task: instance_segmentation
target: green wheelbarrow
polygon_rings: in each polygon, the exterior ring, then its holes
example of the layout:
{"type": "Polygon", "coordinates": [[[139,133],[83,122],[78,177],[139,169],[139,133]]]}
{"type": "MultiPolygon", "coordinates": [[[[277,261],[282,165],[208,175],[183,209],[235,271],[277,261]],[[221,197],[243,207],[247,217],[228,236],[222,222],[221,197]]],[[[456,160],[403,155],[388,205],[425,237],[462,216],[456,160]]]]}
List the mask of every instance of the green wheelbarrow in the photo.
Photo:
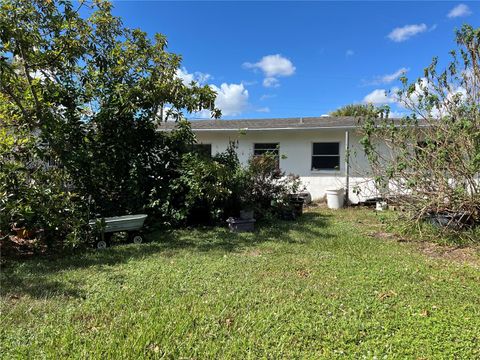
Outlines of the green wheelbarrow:
{"type": "Polygon", "coordinates": [[[144,241],[144,237],[141,231],[143,227],[145,219],[147,218],[147,214],[138,214],[134,215],[128,215],[115,217],[99,218],[89,221],[90,227],[96,231],[98,236],[96,236],[94,245],[98,249],[105,249],[109,244],[113,233],[120,232],[126,232],[130,241],[136,244],[140,244],[144,241]]]}

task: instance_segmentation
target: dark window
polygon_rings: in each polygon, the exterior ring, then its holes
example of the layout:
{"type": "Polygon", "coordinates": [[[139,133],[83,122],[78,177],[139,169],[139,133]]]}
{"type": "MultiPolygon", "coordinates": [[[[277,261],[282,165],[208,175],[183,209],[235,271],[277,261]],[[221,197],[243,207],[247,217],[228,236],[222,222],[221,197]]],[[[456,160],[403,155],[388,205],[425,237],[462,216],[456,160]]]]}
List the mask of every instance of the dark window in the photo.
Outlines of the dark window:
{"type": "Polygon", "coordinates": [[[275,157],[276,167],[278,169],[280,168],[279,159],[279,143],[255,143],[254,146],[254,157],[257,157],[265,155],[272,155],[275,157]]]}
{"type": "Polygon", "coordinates": [[[278,159],[279,153],[279,143],[255,143],[254,146],[254,156],[259,156],[267,154],[271,154],[276,156],[278,159]]]}
{"type": "Polygon", "coordinates": [[[202,156],[209,157],[213,156],[212,155],[212,145],[210,144],[194,144],[193,146],[193,150],[198,154],[202,156]]]}
{"type": "Polygon", "coordinates": [[[328,142],[323,143],[313,143],[312,154],[312,170],[338,170],[340,167],[340,144],[337,142],[328,142]]]}

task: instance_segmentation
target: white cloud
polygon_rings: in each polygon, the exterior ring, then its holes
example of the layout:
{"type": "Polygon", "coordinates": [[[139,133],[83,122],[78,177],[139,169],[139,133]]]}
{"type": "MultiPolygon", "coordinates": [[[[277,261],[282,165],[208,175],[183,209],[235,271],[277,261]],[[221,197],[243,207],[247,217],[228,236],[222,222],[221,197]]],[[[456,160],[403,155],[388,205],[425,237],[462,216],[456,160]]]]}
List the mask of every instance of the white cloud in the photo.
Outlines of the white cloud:
{"type": "MultiPolygon", "coordinates": [[[[245,88],[246,82],[237,84],[233,83],[223,83],[219,86],[212,84],[208,86],[217,93],[215,103],[215,107],[221,110],[223,116],[235,116],[239,115],[249,107],[249,91],[245,88]]],[[[204,85],[213,78],[210,74],[199,72],[189,73],[185,67],[177,69],[176,75],[184,84],[188,86],[194,81],[200,85],[204,85]]],[[[192,113],[193,118],[210,118],[212,113],[208,110],[203,110],[192,113]]]]}
{"type": "MultiPolygon", "coordinates": [[[[233,84],[222,83],[219,87],[215,85],[209,85],[217,94],[215,102],[215,107],[221,110],[223,116],[235,116],[239,115],[249,107],[248,98],[249,100],[249,93],[242,83],[238,84],[231,83],[233,84]]],[[[207,119],[211,117],[211,114],[209,110],[203,110],[193,114],[194,118],[198,118],[207,119]]]]}
{"type": "Polygon", "coordinates": [[[377,106],[391,104],[389,115],[390,118],[401,118],[407,115],[409,112],[405,110],[399,100],[397,93],[400,89],[396,87],[392,87],[390,90],[382,89],[377,89],[373,91],[364,97],[363,102],[377,106]]]}
{"type": "Polygon", "coordinates": [[[387,84],[392,82],[397,79],[404,74],[409,71],[409,69],[404,67],[399,69],[396,72],[382,76],[380,80],[383,82],[381,83],[387,84]]]}
{"type": "MultiPolygon", "coordinates": [[[[426,77],[421,77],[415,83],[415,88],[412,92],[407,94],[403,92],[402,93],[398,87],[393,87],[388,90],[384,89],[377,89],[366,95],[363,100],[364,103],[370,103],[374,105],[381,105],[392,104],[397,109],[390,112],[390,117],[402,117],[410,113],[412,108],[418,107],[421,101],[420,98],[424,96],[426,92],[431,94],[436,92],[433,86],[426,77]]],[[[434,117],[439,117],[445,115],[449,109],[449,103],[456,101],[462,101],[466,99],[467,93],[464,87],[450,84],[449,89],[445,95],[445,97],[441,97],[441,100],[438,106],[433,107],[430,111],[430,115],[434,117]]]]}
{"type": "Polygon", "coordinates": [[[245,86],[252,86],[258,84],[258,81],[254,80],[250,81],[248,80],[246,81],[241,81],[241,83],[245,86]]]}
{"type": "MultiPolygon", "coordinates": [[[[158,110],[157,115],[158,118],[161,118],[161,121],[176,121],[178,116],[182,113],[173,108],[169,105],[167,105],[163,106],[163,112],[161,108],[158,110]]],[[[208,110],[203,110],[206,111],[208,110]]]]}
{"type": "Polygon", "coordinates": [[[352,50],[350,49],[348,49],[345,54],[346,57],[350,57],[354,55],[356,53],[352,50]]]}
{"type": "Polygon", "coordinates": [[[467,93],[466,89],[463,86],[459,86],[457,87],[451,91],[448,92],[447,97],[447,101],[452,101],[455,97],[459,96],[461,98],[459,99],[466,100],[467,98],[467,93]]]}
{"type": "Polygon", "coordinates": [[[258,69],[262,71],[265,77],[263,84],[266,87],[278,87],[279,85],[278,77],[286,77],[290,76],[294,74],[296,69],[292,62],[288,59],[279,54],[269,55],[265,56],[259,61],[255,63],[245,62],[242,67],[255,70],[258,69]]]}
{"type": "Polygon", "coordinates": [[[202,85],[208,82],[208,81],[213,79],[211,75],[207,73],[195,72],[195,77],[197,82],[202,85]]]}
{"type": "Polygon", "coordinates": [[[459,101],[461,102],[465,101],[467,97],[467,93],[465,87],[459,86],[451,89],[447,92],[446,96],[440,104],[439,107],[434,107],[431,111],[431,115],[435,117],[439,117],[447,115],[451,108],[451,104],[459,101]]]}
{"type": "Polygon", "coordinates": [[[248,62],[244,63],[244,67],[249,68],[258,68],[264,72],[265,76],[269,77],[284,76],[289,76],[293,75],[296,69],[293,64],[290,60],[278,54],[275,55],[269,55],[265,56],[258,62],[253,64],[248,62]]]}
{"type": "Polygon", "coordinates": [[[434,90],[429,82],[427,78],[423,77],[418,79],[415,83],[415,89],[410,93],[406,93],[402,92],[400,101],[399,101],[401,106],[405,106],[405,102],[410,103],[414,105],[418,105],[419,99],[424,93],[426,91],[432,92],[434,90]]]}
{"type": "Polygon", "coordinates": [[[210,74],[199,72],[189,73],[185,67],[183,67],[178,69],[177,68],[176,75],[179,79],[180,78],[185,85],[190,85],[192,81],[194,81],[201,85],[205,85],[208,81],[212,79],[212,77],[210,74]]]}
{"type": "Polygon", "coordinates": [[[194,82],[194,75],[189,73],[188,72],[185,68],[178,68],[176,72],[176,76],[182,80],[182,81],[185,85],[189,85],[193,80],[194,82]]]}
{"type": "Polygon", "coordinates": [[[364,81],[365,85],[373,85],[388,84],[396,80],[410,70],[411,69],[403,67],[390,74],[386,74],[381,76],[375,76],[373,80],[369,81],[364,81]]]}
{"type": "Polygon", "coordinates": [[[461,17],[467,16],[472,14],[472,12],[468,6],[464,4],[460,4],[451,9],[447,16],[448,18],[452,18],[461,17]]]}
{"type": "Polygon", "coordinates": [[[266,100],[267,99],[276,97],[276,94],[265,94],[261,96],[260,99],[262,101],[266,100]]]}
{"type": "Polygon", "coordinates": [[[193,114],[192,118],[194,119],[198,118],[199,119],[210,119],[211,117],[211,112],[208,110],[205,109],[198,112],[193,113],[192,116],[193,114]]]}
{"type": "Polygon", "coordinates": [[[215,102],[215,106],[221,110],[223,116],[236,116],[240,114],[247,109],[248,105],[249,94],[247,88],[246,90],[243,84],[233,84],[222,83],[219,88],[215,85],[209,85],[213,90],[217,92],[217,96],[215,102]]]}
{"type": "Polygon", "coordinates": [[[279,81],[277,78],[273,77],[266,77],[263,81],[263,86],[266,87],[275,88],[280,86],[279,81]]]}
{"type": "Polygon", "coordinates": [[[407,25],[393,29],[388,35],[388,38],[395,42],[402,42],[417,34],[425,32],[429,29],[428,28],[426,24],[422,23],[423,24],[417,24],[407,25]]]}
{"type": "Polygon", "coordinates": [[[381,105],[395,102],[395,97],[386,92],[388,91],[384,89],[375,89],[364,97],[363,102],[368,103],[370,103],[376,105],[381,105]]]}
{"type": "Polygon", "coordinates": [[[261,107],[263,108],[259,108],[258,107],[257,112],[265,113],[269,113],[270,112],[270,108],[268,107],[261,107]]]}

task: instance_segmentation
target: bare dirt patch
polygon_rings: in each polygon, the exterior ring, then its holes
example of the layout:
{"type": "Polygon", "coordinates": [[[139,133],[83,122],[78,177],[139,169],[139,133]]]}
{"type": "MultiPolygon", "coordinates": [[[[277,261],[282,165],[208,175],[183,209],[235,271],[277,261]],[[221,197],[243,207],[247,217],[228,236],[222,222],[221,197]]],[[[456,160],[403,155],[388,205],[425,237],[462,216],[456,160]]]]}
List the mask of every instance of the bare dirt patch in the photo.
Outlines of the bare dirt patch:
{"type": "Polygon", "coordinates": [[[393,233],[379,231],[370,233],[368,235],[375,238],[399,242],[406,242],[415,244],[415,247],[423,254],[429,257],[434,258],[442,259],[455,262],[466,263],[475,267],[480,268],[480,248],[476,247],[464,247],[443,245],[430,242],[426,242],[405,238],[393,233]]]}
{"type": "Polygon", "coordinates": [[[421,252],[427,256],[434,258],[438,258],[458,262],[467,263],[475,267],[480,268],[480,249],[473,247],[457,247],[441,245],[433,243],[425,242],[418,242],[417,246],[421,252]]]}

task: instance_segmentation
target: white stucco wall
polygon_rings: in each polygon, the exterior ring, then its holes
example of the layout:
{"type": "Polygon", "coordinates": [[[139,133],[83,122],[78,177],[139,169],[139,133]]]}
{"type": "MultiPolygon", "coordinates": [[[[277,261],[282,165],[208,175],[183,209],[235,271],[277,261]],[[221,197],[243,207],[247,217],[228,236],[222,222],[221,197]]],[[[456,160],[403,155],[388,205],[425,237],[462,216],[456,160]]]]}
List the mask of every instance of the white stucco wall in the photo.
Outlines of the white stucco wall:
{"type": "MultiPolygon", "coordinates": [[[[237,153],[242,164],[247,164],[248,160],[253,154],[254,143],[271,142],[278,142],[280,146],[280,167],[284,172],[299,175],[303,184],[315,200],[323,198],[326,190],[331,189],[345,188],[345,130],[324,129],[320,130],[297,130],[272,130],[256,131],[252,130],[241,133],[237,131],[200,131],[196,132],[198,143],[211,144],[213,154],[225,151],[230,141],[238,141],[238,148],[237,153]],[[333,170],[311,171],[311,165],[312,147],[314,142],[340,142],[340,170],[333,170]]],[[[374,196],[373,186],[367,177],[369,166],[359,142],[359,137],[350,129],[350,149],[353,154],[350,161],[351,165],[349,195],[350,200],[354,202],[374,196]],[[357,185],[361,190],[360,196],[355,195],[353,190],[357,185]]]]}

